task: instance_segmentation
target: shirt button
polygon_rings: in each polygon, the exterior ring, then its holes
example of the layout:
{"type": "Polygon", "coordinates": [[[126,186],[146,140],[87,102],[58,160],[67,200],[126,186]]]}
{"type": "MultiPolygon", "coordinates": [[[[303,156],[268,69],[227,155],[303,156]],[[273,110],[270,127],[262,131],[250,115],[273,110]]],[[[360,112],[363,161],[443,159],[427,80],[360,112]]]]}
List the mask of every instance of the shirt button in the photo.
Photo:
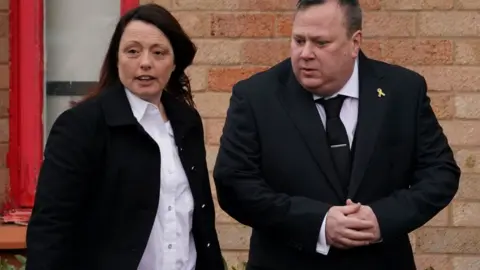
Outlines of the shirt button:
{"type": "Polygon", "coordinates": [[[172,248],[172,244],[169,244],[168,247],[168,249],[171,249],[172,248]]]}
{"type": "Polygon", "coordinates": [[[172,206],[168,206],[168,211],[171,211],[172,210],[172,206]]]}

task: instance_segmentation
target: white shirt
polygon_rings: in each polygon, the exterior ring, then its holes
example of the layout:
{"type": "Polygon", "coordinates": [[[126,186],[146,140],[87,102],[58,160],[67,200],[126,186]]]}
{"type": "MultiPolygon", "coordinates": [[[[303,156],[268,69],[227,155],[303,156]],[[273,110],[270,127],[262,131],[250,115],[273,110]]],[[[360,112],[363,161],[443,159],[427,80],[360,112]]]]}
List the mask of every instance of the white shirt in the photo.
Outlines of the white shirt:
{"type": "Polygon", "coordinates": [[[157,213],[147,245],[137,270],[194,270],[197,256],[192,232],[192,218],[194,203],[188,180],[179,157],[173,135],[173,130],[169,121],[164,120],[158,108],[153,104],[145,101],[136,96],[128,90],[125,90],[133,113],[139,123],[157,144],[161,153],[160,180],[160,193],[157,213]]]}
{"type": "MultiPolygon", "coordinates": [[[[341,90],[336,94],[325,99],[332,98],[340,94],[347,96],[343,103],[340,113],[340,117],[346,129],[351,149],[357,123],[358,115],[359,84],[358,67],[358,58],[355,63],[354,70],[350,78],[341,90]]],[[[325,215],[321,228],[316,250],[319,254],[327,255],[330,248],[326,241],[325,229],[326,223],[326,215],[325,215]]],[[[322,105],[316,103],[316,106],[325,129],[326,123],[326,114],[322,105]]],[[[323,97],[313,95],[313,99],[318,99],[323,97]]]]}

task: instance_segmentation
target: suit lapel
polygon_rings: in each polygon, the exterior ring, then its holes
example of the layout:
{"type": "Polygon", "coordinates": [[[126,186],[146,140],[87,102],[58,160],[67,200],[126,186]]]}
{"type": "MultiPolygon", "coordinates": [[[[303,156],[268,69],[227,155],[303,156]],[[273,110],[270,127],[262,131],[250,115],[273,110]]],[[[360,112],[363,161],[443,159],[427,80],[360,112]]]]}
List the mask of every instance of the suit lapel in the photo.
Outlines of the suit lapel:
{"type": "Polygon", "coordinates": [[[303,89],[296,79],[290,67],[289,72],[289,77],[285,83],[285,87],[279,91],[280,99],[304,140],[311,154],[323,172],[335,191],[339,198],[343,198],[346,196],[342,191],[338,177],[334,169],[334,165],[330,156],[326,138],[326,134],[319,114],[316,107],[311,93],[303,89]]]}
{"type": "Polygon", "coordinates": [[[355,134],[355,151],[352,169],[351,180],[349,191],[348,198],[353,198],[358,190],[367,167],[375,147],[376,141],[384,119],[385,111],[391,97],[388,93],[388,89],[384,88],[381,82],[379,74],[375,72],[372,61],[367,58],[361,53],[359,59],[359,80],[360,80],[358,117],[357,126],[355,134]]]}

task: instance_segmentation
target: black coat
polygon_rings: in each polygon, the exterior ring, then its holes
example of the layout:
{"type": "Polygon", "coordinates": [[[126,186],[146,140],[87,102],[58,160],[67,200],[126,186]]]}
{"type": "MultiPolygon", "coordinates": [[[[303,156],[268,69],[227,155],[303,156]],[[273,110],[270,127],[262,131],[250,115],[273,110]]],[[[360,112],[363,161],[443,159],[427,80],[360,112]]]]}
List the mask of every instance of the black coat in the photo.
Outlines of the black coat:
{"type": "Polygon", "coordinates": [[[348,195],[342,190],[331,159],[325,133],[311,93],[304,90],[295,79],[289,59],[266,71],[238,83],[234,87],[214,173],[219,204],[232,217],[253,228],[250,245],[248,269],[257,270],[406,270],[416,269],[408,233],[421,226],[433,217],[452,200],[458,188],[460,172],[447,141],[430,105],[424,78],[410,70],[369,59],[362,54],[359,60],[359,114],[355,135],[353,168],[348,195]],[[376,215],[384,242],[345,251],[331,248],[327,257],[315,252],[322,222],[329,208],[334,205],[345,205],[347,198],[371,207],[376,215]],[[379,87],[385,95],[377,95],[379,87]]]}
{"type": "MultiPolygon", "coordinates": [[[[158,146],[135,119],[122,85],[105,90],[98,96],[67,110],[58,117],[51,130],[45,149],[45,158],[40,172],[34,208],[27,232],[27,270],[64,270],[68,269],[117,270],[136,270],[146,246],[157,211],[160,186],[160,154],[158,146]]],[[[206,162],[202,121],[197,111],[165,92],[161,98],[172,126],[181,161],[186,172],[194,198],[193,232],[197,250],[197,270],[223,270],[223,263],[215,226],[215,216],[206,162]]]]}

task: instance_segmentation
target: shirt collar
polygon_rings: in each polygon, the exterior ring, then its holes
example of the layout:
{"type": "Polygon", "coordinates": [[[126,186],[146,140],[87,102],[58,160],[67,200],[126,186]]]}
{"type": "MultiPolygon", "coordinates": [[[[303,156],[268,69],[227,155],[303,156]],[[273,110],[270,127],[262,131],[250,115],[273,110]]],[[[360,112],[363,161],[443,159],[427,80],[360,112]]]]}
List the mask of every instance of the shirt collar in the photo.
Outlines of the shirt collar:
{"type": "Polygon", "coordinates": [[[129,90],[125,88],[125,90],[127,97],[128,101],[129,101],[132,112],[139,123],[144,116],[148,109],[157,109],[155,105],[140,98],[134,94],[129,90]]]}
{"type": "MultiPolygon", "coordinates": [[[[358,66],[358,56],[357,58],[354,65],[354,69],[351,76],[347,82],[340,90],[340,91],[333,95],[327,98],[331,98],[334,97],[338,95],[342,95],[353,98],[358,98],[359,96],[359,87],[358,66]]],[[[323,98],[323,97],[319,95],[313,94],[313,96],[314,100],[315,100],[323,98]]]]}

